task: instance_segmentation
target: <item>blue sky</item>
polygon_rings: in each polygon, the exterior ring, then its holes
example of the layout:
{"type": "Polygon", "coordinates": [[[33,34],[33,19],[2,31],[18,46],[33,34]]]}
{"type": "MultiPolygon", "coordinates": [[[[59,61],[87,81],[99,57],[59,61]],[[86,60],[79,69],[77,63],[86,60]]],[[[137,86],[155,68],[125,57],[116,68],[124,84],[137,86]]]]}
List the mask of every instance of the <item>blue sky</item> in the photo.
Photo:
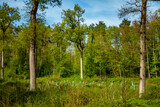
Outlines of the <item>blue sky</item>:
{"type": "MultiPolygon", "coordinates": [[[[74,5],[75,4],[79,4],[84,10],[85,8],[85,12],[83,16],[85,20],[85,23],[88,25],[92,23],[98,23],[99,21],[103,21],[105,22],[107,26],[117,26],[121,23],[122,19],[119,19],[117,13],[118,15],[118,9],[120,9],[122,5],[124,5],[126,0],[62,0],[62,5],[59,9],[59,7],[49,7],[49,8],[45,10],[46,14],[46,17],[45,15],[47,25],[51,25],[55,23],[60,22],[62,21],[61,17],[61,13],[63,9],[65,10],[69,9],[73,9],[74,5]]],[[[19,7],[21,10],[21,16],[24,12],[22,10],[25,5],[23,1],[24,0],[16,0],[16,3],[15,0],[0,0],[0,4],[1,6],[3,2],[7,2],[11,7],[19,7]]],[[[150,5],[149,9],[152,13],[160,7],[160,2],[154,2],[148,4],[150,5]]],[[[130,15],[129,20],[134,20],[139,16],[131,16],[130,15]]],[[[22,22],[18,22],[20,23],[24,22],[23,17],[21,21],[22,22]]]]}

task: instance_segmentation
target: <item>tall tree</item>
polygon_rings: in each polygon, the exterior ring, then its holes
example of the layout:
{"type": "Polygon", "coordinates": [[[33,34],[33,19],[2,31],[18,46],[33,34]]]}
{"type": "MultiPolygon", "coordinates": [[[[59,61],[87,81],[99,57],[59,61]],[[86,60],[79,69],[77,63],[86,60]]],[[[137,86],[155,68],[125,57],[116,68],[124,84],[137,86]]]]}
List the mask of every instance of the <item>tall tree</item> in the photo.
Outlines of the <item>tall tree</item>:
{"type": "Polygon", "coordinates": [[[142,0],[141,16],[140,31],[140,80],[139,91],[139,95],[141,98],[141,94],[145,92],[145,54],[146,48],[145,50],[146,44],[146,39],[145,41],[146,37],[146,19],[147,5],[147,0],[142,0]]]}
{"type": "MultiPolygon", "coordinates": [[[[141,12],[141,16],[140,31],[140,78],[139,93],[140,98],[141,96],[145,91],[145,60],[146,46],[146,18],[147,14],[146,16],[147,10],[147,4],[148,0],[142,0],[141,12]]],[[[150,0],[153,1],[160,1],[160,0],[150,0]]]]}
{"type": "Polygon", "coordinates": [[[140,30],[140,77],[139,92],[139,97],[141,97],[142,93],[146,92],[145,91],[145,55],[146,51],[145,46],[146,48],[145,44],[146,46],[146,20],[147,6],[147,2],[150,1],[160,1],[160,0],[130,0],[130,3],[129,1],[125,2],[128,4],[120,9],[122,10],[119,10],[119,16],[122,17],[123,17],[131,13],[141,12],[140,30]]]}
{"type": "Polygon", "coordinates": [[[145,46],[146,30],[146,18],[147,4],[147,0],[142,0],[142,2],[138,0],[134,0],[129,2],[127,0],[127,6],[129,7],[122,7],[122,8],[119,12],[119,16],[122,17],[127,15],[131,13],[139,12],[139,11],[141,12],[141,16],[140,31],[140,78],[139,93],[139,94],[141,98],[141,94],[145,92],[145,46]],[[140,4],[141,3],[143,4],[140,4]]]}
{"type": "Polygon", "coordinates": [[[36,89],[36,78],[35,63],[35,49],[36,41],[35,41],[37,36],[36,31],[36,17],[38,9],[38,8],[43,11],[47,8],[47,4],[48,5],[54,6],[53,7],[57,5],[60,6],[61,4],[61,0],[27,0],[26,3],[27,6],[33,8],[30,11],[30,17],[32,29],[32,35],[31,35],[32,37],[30,43],[30,51],[29,55],[30,71],[30,90],[33,91],[36,89]]]}
{"type": "Polygon", "coordinates": [[[84,18],[83,20],[82,15],[84,14],[85,10],[83,10],[80,6],[76,4],[74,7],[74,10],[71,10],[69,9],[65,11],[64,9],[62,15],[63,15],[63,19],[64,23],[67,23],[65,24],[69,26],[65,29],[67,29],[67,35],[68,33],[67,37],[70,41],[76,44],[76,46],[78,49],[80,53],[80,65],[81,71],[80,69],[81,79],[83,79],[83,56],[84,44],[85,40],[86,26],[81,22],[84,22],[84,18]]]}
{"type": "Polygon", "coordinates": [[[20,18],[18,10],[18,8],[14,8],[8,7],[10,6],[6,3],[3,3],[3,6],[0,6],[0,28],[2,31],[2,68],[1,75],[1,79],[4,79],[4,46],[6,37],[6,33],[9,28],[9,26],[10,28],[13,23],[14,25],[14,22],[19,20],[20,18]]]}

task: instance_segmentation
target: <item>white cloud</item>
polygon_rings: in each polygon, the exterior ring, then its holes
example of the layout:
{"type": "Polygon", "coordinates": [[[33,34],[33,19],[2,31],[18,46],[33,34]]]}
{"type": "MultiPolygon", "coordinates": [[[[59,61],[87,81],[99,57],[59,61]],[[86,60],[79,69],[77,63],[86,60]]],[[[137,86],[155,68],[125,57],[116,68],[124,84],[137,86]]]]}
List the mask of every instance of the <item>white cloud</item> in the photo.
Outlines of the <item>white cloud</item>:
{"type": "Polygon", "coordinates": [[[117,18],[111,18],[113,19],[102,17],[98,17],[96,18],[90,18],[85,20],[85,23],[88,25],[92,24],[93,22],[93,24],[98,23],[100,22],[98,21],[104,21],[102,22],[106,23],[107,26],[119,26],[119,25],[121,22],[121,20],[117,18]]]}
{"type": "Polygon", "coordinates": [[[119,24],[121,21],[122,20],[118,19],[117,13],[119,7],[120,8],[123,0],[104,0],[100,1],[96,0],[76,0],[78,1],[74,0],[67,1],[69,0],[63,0],[61,8],[55,7],[54,8],[50,7],[46,10],[46,19],[48,20],[47,23],[61,22],[61,15],[62,9],[73,9],[74,5],[75,4],[79,4],[82,8],[86,10],[84,16],[85,20],[87,21],[84,21],[88,24],[94,23],[98,23],[98,21],[103,21],[108,25],[119,25],[119,24]],[[111,15],[108,17],[107,19],[107,15],[111,15]],[[116,20],[113,20],[114,19],[116,20]]]}
{"type": "MultiPolygon", "coordinates": [[[[98,23],[99,21],[103,21],[105,22],[107,26],[112,25],[118,26],[121,22],[122,19],[119,19],[117,14],[119,8],[120,10],[121,6],[125,4],[124,0],[62,0],[62,5],[59,9],[59,7],[50,7],[49,5],[49,8],[45,10],[46,14],[46,16],[47,24],[51,25],[54,23],[60,22],[62,21],[61,17],[61,13],[64,8],[64,10],[69,9],[73,9],[74,5],[75,4],[79,4],[82,8],[86,10],[85,14],[84,15],[85,21],[86,19],[85,23],[89,24],[88,25],[92,23],[98,23]]],[[[8,4],[12,7],[18,7],[22,10],[25,5],[23,1],[24,0],[17,0],[16,2],[13,0],[1,0],[0,3],[1,4],[4,2],[8,2],[8,4]]],[[[149,2],[149,10],[151,10],[153,12],[159,8],[160,6],[160,2],[149,2]]],[[[131,20],[137,19],[137,17],[135,15],[134,17],[130,17],[131,20]]],[[[25,12],[22,12],[21,10],[21,14],[25,12]]]]}

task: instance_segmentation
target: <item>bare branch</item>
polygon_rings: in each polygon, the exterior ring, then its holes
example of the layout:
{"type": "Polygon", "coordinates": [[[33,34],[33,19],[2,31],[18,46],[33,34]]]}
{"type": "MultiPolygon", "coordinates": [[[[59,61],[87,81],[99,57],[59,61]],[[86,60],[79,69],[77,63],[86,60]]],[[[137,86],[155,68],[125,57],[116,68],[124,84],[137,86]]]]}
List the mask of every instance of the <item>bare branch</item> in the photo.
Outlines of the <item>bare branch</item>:
{"type": "Polygon", "coordinates": [[[126,4],[121,7],[121,9],[119,9],[119,13],[118,14],[119,18],[125,17],[126,16],[132,13],[132,14],[136,14],[141,12],[141,1],[139,0],[129,0],[131,1],[126,1],[126,4]]]}

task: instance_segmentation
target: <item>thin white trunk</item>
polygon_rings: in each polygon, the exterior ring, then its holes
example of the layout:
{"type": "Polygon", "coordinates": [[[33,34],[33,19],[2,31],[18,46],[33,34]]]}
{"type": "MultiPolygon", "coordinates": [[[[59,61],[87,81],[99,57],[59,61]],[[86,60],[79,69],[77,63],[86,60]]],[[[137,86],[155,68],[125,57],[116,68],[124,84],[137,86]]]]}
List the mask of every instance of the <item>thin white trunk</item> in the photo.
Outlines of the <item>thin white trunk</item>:
{"type": "Polygon", "coordinates": [[[36,88],[36,78],[35,65],[35,47],[33,41],[30,46],[30,55],[29,59],[30,63],[30,91],[34,91],[36,88]]]}
{"type": "Polygon", "coordinates": [[[81,79],[83,79],[83,50],[81,50],[80,53],[80,62],[81,74],[81,79]]]}

